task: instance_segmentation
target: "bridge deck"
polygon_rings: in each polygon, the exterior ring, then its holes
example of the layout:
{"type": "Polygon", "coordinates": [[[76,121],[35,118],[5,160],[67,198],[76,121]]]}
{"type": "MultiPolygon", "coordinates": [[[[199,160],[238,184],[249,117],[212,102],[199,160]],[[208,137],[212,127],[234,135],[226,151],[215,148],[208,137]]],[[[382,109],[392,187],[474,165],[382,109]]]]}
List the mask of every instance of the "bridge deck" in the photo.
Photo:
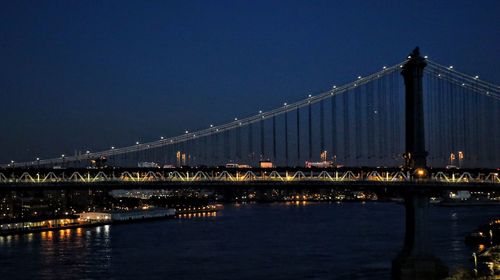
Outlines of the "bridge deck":
{"type": "Polygon", "coordinates": [[[392,168],[365,169],[361,168],[323,169],[292,168],[254,169],[204,168],[203,169],[189,168],[187,169],[20,169],[0,170],[0,189],[6,190],[23,189],[93,188],[110,188],[114,189],[135,188],[229,188],[289,188],[372,189],[376,190],[383,189],[399,190],[403,189],[440,190],[500,190],[500,178],[497,170],[461,170],[431,169],[424,175],[402,169],[392,168]]]}

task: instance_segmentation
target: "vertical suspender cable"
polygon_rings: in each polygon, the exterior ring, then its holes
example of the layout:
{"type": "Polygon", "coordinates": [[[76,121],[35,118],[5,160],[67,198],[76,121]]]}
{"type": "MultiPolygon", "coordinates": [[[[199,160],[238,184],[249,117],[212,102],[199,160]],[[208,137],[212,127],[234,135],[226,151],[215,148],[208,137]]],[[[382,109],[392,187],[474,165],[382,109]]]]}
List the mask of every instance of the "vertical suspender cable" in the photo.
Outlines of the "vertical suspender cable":
{"type": "Polygon", "coordinates": [[[380,165],[382,157],[382,145],[383,139],[381,131],[380,125],[382,121],[382,109],[383,111],[381,99],[382,92],[381,79],[379,79],[375,82],[377,82],[377,88],[374,98],[375,96],[375,101],[377,113],[376,115],[374,132],[376,141],[375,142],[375,150],[374,154],[377,159],[378,159],[375,164],[380,165]]]}
{"type": "Polygon", "coordinates": [[[361,104],[361,87],[359,84],[355,89],[353,93],[352,92],[354,103],[354,130],[353,130],[355,146],[354,161],[357,167],[360,165],[360,161],[362,148],[361,125],[361,108],[360,110],[361,104]]]}
{"type": "Polygon", "coordinates": [[[366,99],[367,97],[367,150],[368,148],[367,155],[367,160],[370,166],[374,164],[372,161],[374,150],[374,144],[376,141],[374,138],[374,121],[376,109],[374,102],[373,82],[370,82],[367,86],[366,99]]]}
{"type": "Polygon", "coordinates": [[[312,160],[313,149],[312,144],[313,146],[312,139],[312,107],[310,102],[309,101],[308,110],[308,133],[309,151],[309,160],[312,160]]]}
{"type": "Polygon", "coordinates": [[[345,91],[342,96],[343,100],[343,123],[344,145],[344,160],[346,165],[349,164],[348,161],[350,158],[350,138],[349,111],[349,91],[345,91]]]}
{"type": "Polygon", "coordinates": [[[241,152],[241,126],[238,126],[236,129],[236,157],[239,159],[237,160],[241,160],[242,155],[241,152]]]}
{"type": "Polygon", "coordinates": [[[300,163],[301,156],[300,153],[300,109],[301,108],[297,107],[296,112],[296,126],[297,144],[297,163],[300,163]]]}
{"type": "Polygon", "coordinates": [[[289,163],[288,161],[289,157],[288,142],[288,111],[286,111],[284,116],[285,122],[285,129],[284,133],[285,145],[285,163],[287,167],[289,163]]]}
{"type": "Polygon", "coordinates": [[[250,161],[253,165],[254,157],[253,140],[253,125],[251,122],[248,127],[248,152],[250,160],[250,161]]]}
{"type": "Polygon", "coordinates": [[[230,145],[229,136],[230,131],[228,130],[227,129],[224,133],[224,157],[226,161],[230,159],[230,145]]]}
{"type": "Polygon", "coordinates": [[[264,129],[264,119],[262,116],[260,123],[260,144],[261,158],[263,161],[266,157],[265,152],[265,146],[264,129]]]}
{"type": "Polygon", "coordinates": [[[461,130],[463,142],[462,151],[464,156],[468,155],[468,151],[467,146],[468,148],[467,142],[468,128],[467,123],[468,119],[466,116],[466,109],[467,109],[466,105],[466,101],[467,93],[465,88],[462,88],[460,96],[462,104],[462,132],[461,130]]]}
{"type": "Polygon", "coordinates": [[[321,100],[320,103],[320,149],[321,151],[319,152],[323,153],[325,150],[325,144],[324,125],[324,100],[321,100]]]}
{"type": "Polygon", "coordinates": [[[276,161],[277,156],[276,153],[276,117],[277,116],[273,115],[272,120],[272,133],[273,141],[272,139],[273,151],[273,161],[276,161]]]}
{"type": "Polygon", "coordinates": [[[389,98],[390,106],[390,116],[389,121],[391,129],[391,162],[394,166],[398,166],[397,163],[398,158],[397,153],[397,136],[396,134],[397,120],[396,114],[397,106],[395,102],[396,96],[397,94],[395,85],[397,81],[396,73],[394,72],[390,74],[390,100],[389,98]]]}
{"type": "Polygon", "coordinates": [[[332,160],[336,159],[337,149],[337,128],[336,107],[336,96],[332,96],[331,99],[331,152],[332,160]]]}
{"type": "Polygon", "coordinates": [[[446,165],[448,153],[447,149],[447,145],[445,132],[446,122],[446,116],[444,108],[449,105],[445,103],[445,98],[446,96],[444,90],[444,86],[443,81],[438,75],[438,96],[439,94],[438,103],[440,109],[438,115],[439,122],[438,123],[438,134],[436,135],[440,141],[438,141],[438,145],[439,157],[444,163],[446,165]]]}

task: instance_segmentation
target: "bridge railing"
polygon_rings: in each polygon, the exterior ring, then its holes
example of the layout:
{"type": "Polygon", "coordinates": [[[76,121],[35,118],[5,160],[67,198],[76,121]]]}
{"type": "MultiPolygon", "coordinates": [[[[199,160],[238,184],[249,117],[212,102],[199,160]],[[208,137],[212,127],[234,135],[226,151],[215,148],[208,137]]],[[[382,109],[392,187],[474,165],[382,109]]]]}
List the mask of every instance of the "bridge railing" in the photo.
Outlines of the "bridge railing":
{"type": "Polygon", "coordinates": [[[20,174],[12,174],[0,173],[0,185],[11,184],[47,184],[54,183],[65,184],[80,183],[87,184],[103,182],[128,183],[155,182],[238,182],[315,182],[319,181],[330,182],[403,182],[418,182],[416,181],[443,183],[489,183],[500,184],[500,175],[495,172],[473,174],[469,172],[445,172],[441,171],[433,173],[428,177],[424,179],[404,171],[383,171],[375,170],[366,172],[357,170],[334,171],[326,170],[302,171],[279,171],[275,170],[265,171],[231,171],[227,170],[219,171],[157,171],[150,170],[146,171],[133,171],[111,172],[100,171],[96,172],[57,172],[53,171],[37,173],[24,172],[20,174]]]}

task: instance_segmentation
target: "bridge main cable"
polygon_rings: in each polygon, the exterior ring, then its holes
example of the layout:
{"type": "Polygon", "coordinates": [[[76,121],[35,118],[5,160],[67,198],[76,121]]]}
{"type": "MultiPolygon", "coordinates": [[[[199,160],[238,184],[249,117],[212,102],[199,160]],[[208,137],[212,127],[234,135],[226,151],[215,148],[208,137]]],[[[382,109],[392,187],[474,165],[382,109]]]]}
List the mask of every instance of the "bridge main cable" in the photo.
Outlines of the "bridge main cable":
{"type": "MultiPolygon", "coordinates": [[[[15,163],[16,166],[41,166],[57,164],[61,164],[97,158],[102,156],[107,157],[138,152],[170,145],[183,143],[187,141],[220,134],[220,133],[240,127],[250,125],[254,123],[292,111],[320,102],[331,97],[345,93],[360,86],[368,83],[399,70],[406,61],[405,61],[389,67],[384,67],[384,69],[375,73],[353,81],[342,86],[335,87],[332,89],[319,94],[290,104],[286,104],[281,107],[265,112],[259,112],[259,114],[230,122],[225,124],[219,125],[193,132],[189,132],[181,135],[144,143],[138,143],[135,145],[96,152],[91,152],[79,155],[15,163]]],[[[0,167],[9,167],[11,164],[2,164],[0,167]]]]}

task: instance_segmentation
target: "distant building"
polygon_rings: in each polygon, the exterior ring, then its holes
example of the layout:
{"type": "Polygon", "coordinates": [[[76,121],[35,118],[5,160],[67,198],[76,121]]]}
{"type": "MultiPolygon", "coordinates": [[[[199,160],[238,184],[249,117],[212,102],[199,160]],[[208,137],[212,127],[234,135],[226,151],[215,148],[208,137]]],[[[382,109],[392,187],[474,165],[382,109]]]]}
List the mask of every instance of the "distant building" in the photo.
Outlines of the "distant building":
{"type": "Polygon", "coordinates": [[[259,167],[262,168],[273,168],[273,163],[271,161],[267,160],[263,160],[259,161],[259,167]]]}

